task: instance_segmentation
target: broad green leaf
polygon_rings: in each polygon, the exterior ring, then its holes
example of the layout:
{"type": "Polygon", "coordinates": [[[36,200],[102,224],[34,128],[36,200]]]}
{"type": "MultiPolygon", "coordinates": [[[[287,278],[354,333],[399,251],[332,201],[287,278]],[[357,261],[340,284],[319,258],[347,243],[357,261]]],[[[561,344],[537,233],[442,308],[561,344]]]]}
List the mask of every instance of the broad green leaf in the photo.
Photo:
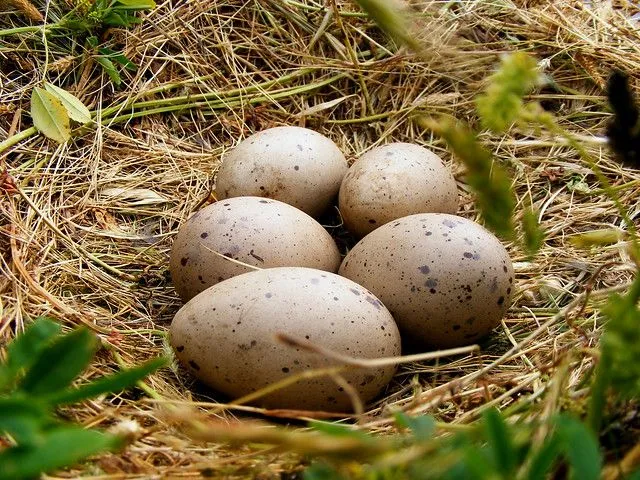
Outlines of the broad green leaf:
{"type": "Polygon", "coordinates": [[[62,103],[52,94],[41,88],[34,87],[31,98],[31,116],[36,128],[47,137],[60,143],[64,143],[71,137],[70,120],[66,110],[62,103]]]}
{"type": "Polygon", "coordinates": [[[506,478],[512,478],[516,465],[517,455],[511,439],[511,434],[505,421],[500,413],[496,409],[492,408],[483,413],[483,426],[496,468],[506,478]]]}
{"type": "Polygon", "coordinates": [[[134,25],[142,23],[142,20],[126,12],[119,13],[114,11],[112,11],[102,19],[102,20],[105,25],[123,28],[128,28],[134,25]]]}
{"type": "Polygon", "coordinates": [[[115,66],[109,59],[103,56],[96,56],[95,59],[97,63],[101,65],[110,78],[114,84],[119,85],[121,84],[121,79],[120,75],[115,66]]]}
{"type": "Polygon", "coordinates": [[[538,450],[533,455],[525,478],[528,480],[544,480],[548,478],[550,470],[554,465],[560,453],[561,447],[558,437],[554,434],[545,438],[544,442],[538,450]]]}
{"type": "Polygon", "coordinates": [[[116,8],[119,10],[129,9],[132,10],[148,10],[152,9],[156,7],[155,1],[151,0],[117,0],[116,8]]]}
{"type": "Polygon", "coordinates": [[[0,398],[0,433],[7,433],[11,435],[19,445],[33,445],[42,440],[42,432],[52,425],[50,413],[44,404],[36,399],[21,397],[23,396],[16,396],[0,398]]]}
{"type": "Polygon", "coordinates": [[[42,441],[37,447],[22,446],[6,448],[0,452],[0,480],[16,480],[37,478],[41,473],[50,472],[60,468],[73,465],[90,456],[107,450],[111,451],[116,450],[122,446],[122,440],[118,437],[79,427],[71,426],[57,428],[47,432],[42,441]]]}
{"type": "Polygon", "coordinates": [[[0,390],[11,386],[15,383],[20,372],[29,368],[35,360],[39,351],[61,330],[59,324],[49,319],[43,317],[39,317],[22,333],[17,336],[7,347],[7,361],[5,365],[0,366],[0,390]]]}
{"type": "Polygon", "coordinates": [[[597,440],[592,432],[586,425],[579,421],[566,415],[561,415],[556,418],[557,434],[561,442],[562,449],[566,456],[571,469],[571,478],[575,480],[599,480],[602,468],[602,457],[597,440]]]}
{"type": "Polygon", "coordinates": [[[57,339],[40,352],[35,362],[27,372],[19,387],[23,391],[33,395],[42,395],[51,394],[68,386],[88,365],[96,352],[98,345],[98,338],[83,326],[57,339]]]}
{"type": "Polygon", "coordinates": [[[456,156],[467,168],[466,180],[476,195],[476,202],[487,227],[495,233],[505,238],[511,238],[514,232],[513,219],[513,214],[515,206],[515,199],[511,186],[511,181],[507,172],[478,141],[474,133],[461,123],[449,117],[443,117],[437,120],[420,117],[417,122],[443,138],[456,156]]]}
{"type": "Polygon", "coordinates": [[[397,412],[394,416],[397,424],[402,427],[409,428],[417,440],[421,441],[432,440],[435,429],[435,422],[433,418],[429,416],[422,416],[412,417],[402,412],[397,412]]]}
{"type": "Polygon", "coordinates": [[[91,119],[91,114],[89,110],[80,100],[70,93],[48,82],[45,85],[45,89],[52,94],[62,103],[71,119],[82,124],[88,123],[91,119]]]}
{"type": "Polygon", "coordinates": [[[133,385],[144,378],[151,373],[167,364],[167,358],[156,358],[138,367],[125,370],[99,379],[88,384],[80,386],[77,388],[71,388],[49,395],[45,396],[45,400],[49,402],[53,405],[66,404],[75,402],[94,397],[101,394],[118,392],[133,385]]]}
{"type": "Polygon", "coordinates": [[[123,54],[108,48],[98,48],[98,51],[110,59],[118,63],[126,68],[131,71],[137,70],[137,66],[132,62],[123,54]]]}

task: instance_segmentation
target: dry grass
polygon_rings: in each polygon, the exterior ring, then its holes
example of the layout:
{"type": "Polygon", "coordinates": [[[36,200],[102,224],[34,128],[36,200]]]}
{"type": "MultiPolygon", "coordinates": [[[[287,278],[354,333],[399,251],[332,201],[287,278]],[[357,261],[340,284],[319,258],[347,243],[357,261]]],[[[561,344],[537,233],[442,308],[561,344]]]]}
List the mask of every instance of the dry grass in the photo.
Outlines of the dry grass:
{"type": "MultiPolygon", "coordinates": [[[[554,83],[533,96],[558,117],[562,125],[579,136],[617,190],[635,219],[639,214],[640,173],[611,161],[602,137],[608,115],[603,87],[612,67],[629,71],[636,91],[640,90],[640,37],[631,6],[614,8],[604,1],[587,10],[577,1],[412,2],[424,14],[418,24],[426,46],[420,57],[389,47],[383,36],[349,1],[273,0],[167,1],[162,1],[135,30],[106,32],[139,67],[116,89],[93,61],[53,38],[44,50],[40,35],[26,34],[0,38],[0,140],[32,125],[27,112],[31,90],[45,75],[99,112],[119,111],[99,127],[61,147],[41,137],[28,138],[1,154],[0,160],[19,188],[16,194],[5,181],[1,204],[1,343],[10,340],[32,318],[42,314],[58,318],[68,326],[90,324],[119,354],[103,353],[87,376],[102,374],[121,364],[131,365],[167,351],[164,334],[180,304],[167,277],[168,251],[177,228],[208,196],[214,174],[224,152],[252,132],[284,123],[307,126],[331,137],[351,160],[373,146],[392,141],[418,142],[439,152],[455,170],[462,197],[460,215],[476,219],[473,199],[464,185],[464,173],[440,141],[411,121],[414,113],[451,114],[474,123],[472,99],[502,52],[524,49],[536,55],[554,83]],[[221,94],[201,99],[196,108],[128,118],[126,104],[211,93],[221,94]]],[[[392,429],[391,407],[414,413],[429,413],[454,424],[472,421],[488,404],[506,408],[527,396],[519,415],[550,414],[549,401],[538,403],[559,363],[568,358],[571,368],[565,389],[552,395],[555,404],[579,410],[585,398],[580,381],[592,362],[589,349],[596,344],[600,327],[598,303],[611,290],[624,290],[634,270],[623,241],[601,248],[580,251],[569,240],[575,233],[620,226],[620,218],[574,150],[543,133],[513,130],[503,137],[483,135],[482,140],[512,172],[520,209],[530,201],[538,208],[548,240],[533,261],[511,245],[509,249],[516,267],[518,291],[507,317],[478,355],[403,365],[384,396],[359,422],[380,433],[392,429]]],[[[202,471],[226,478],[278,478],[279,473],[295,469],[300,460],[289,454],[193,442],[160,418],[157,403],[190,404],[224,420],[249,414],[305,419],[309,412],[270,412],[248,407],[222,408],[217,394],[193,389],[193,380],[174,367],[152,376],[147,383],[154,402],[129,393],[88,402],[65,413],[87,425],[106,428],[121,422],[136,422],[135,441],[122,455],[105,455],[83,469],[82,474],[95,478],[193,477],[202,471]]],[[[0,29],[28,25],[33,17],[0,3],[0,29]]],[[[50,21],[55,15],[62,2],[51,2],[50,21]]],[[[32,2],[43,15],[45,2],[32,2]]],[[[60,476],[81,474],[78,469],[60,476]]]]}

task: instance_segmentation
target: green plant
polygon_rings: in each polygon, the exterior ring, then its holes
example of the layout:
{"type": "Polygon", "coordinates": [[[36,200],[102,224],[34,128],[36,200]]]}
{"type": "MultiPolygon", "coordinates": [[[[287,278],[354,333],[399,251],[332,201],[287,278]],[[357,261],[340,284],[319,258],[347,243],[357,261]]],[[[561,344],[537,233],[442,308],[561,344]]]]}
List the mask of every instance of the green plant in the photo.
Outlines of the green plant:
{"type": "Polygon", "coordinates": [[[0,479],[14,480],[34,478],[43,473],[74,464],[92,455],[107,450],[117,450],[125,444],[123,438],[63,421],[56,416],[56,408],[100,395],[118,391],[133,385],[166,363],[164,358],[154,359],[138,367],[121,371],[90,382],[73,385],[74,380],[90,363],[99,346],[99,339],[85,327],[61,335],[60,324],[45,318],[38,318],[20,335],[6,347],[5,361],[0,365],[0,430],[9,446],[0,450],[0,479]]]}
{"type": "Polygon", "coordinates": [[[116,64],[135,72],[136,65],[120,51],[112,48],[104,38],[104,33],[111,28],[129,28],[143,22],[136,14],[153,9],[156,5],[154,0],[77,0],[72,10],[61,16],[59,20],[45,25],[22,27],[0,30],[0,37],[19,34],[42,33],[45,42],[55,39],[66,41],[71,38],[80,45],[84,45],[87,52],[104,70],[114,84],[120,85],[122,79],[116,64]]]}

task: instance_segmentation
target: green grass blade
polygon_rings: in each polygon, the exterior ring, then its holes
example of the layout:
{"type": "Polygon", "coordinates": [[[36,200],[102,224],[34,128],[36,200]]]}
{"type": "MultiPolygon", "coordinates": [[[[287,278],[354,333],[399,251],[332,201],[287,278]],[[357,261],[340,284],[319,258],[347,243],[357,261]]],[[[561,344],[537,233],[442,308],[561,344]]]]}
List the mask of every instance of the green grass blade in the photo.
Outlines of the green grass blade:
{"type": "Polygon", "coordinates": [[[517,454],[511,439],[511,434],[506,423],[499,411],[493,408],[483,413],[483,426],[496,468],[501,473],[504,478],[512,478],[516,465],[517,454]]]}
{"type": "Polygon", "coordinates": [[[550,471],[561,452],[561,445],[558,438],[555,434],[550,437],[546,438],[545,441],[537,451],[533,454],[526,476],[526,480],[544,480],[548,478],[550,471]]]}
{"type": "Polygon", "coordinates": [[[167,365],[168,361],[166,358],[157,358],[147,362],[141,366],[121,371],[79,387],[66,389],[45,397],[44,398],[53,405],[67,404],[77,402],[85,399],[94,397],[105,393],[118,392],[132,386],[136,383],[163,366],[167,365]]]}
{"type": "Polygon", "coordinates": [[[556,419],[557,430],[557,434],[561,440],[563,450],[571,467],[571,478],[575,480],[599,480],[603,462],[598,443],[592,431],[583,423],[575,419],[565,415],[561,415],[556,419]]]}

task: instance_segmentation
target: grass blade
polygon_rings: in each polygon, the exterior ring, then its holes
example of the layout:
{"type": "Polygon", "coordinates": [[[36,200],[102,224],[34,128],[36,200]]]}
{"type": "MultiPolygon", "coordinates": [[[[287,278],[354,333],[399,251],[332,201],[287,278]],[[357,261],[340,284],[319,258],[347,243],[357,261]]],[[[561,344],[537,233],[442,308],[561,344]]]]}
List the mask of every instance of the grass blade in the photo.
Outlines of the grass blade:
{"type": "Polygon", "coordinates": [[[121,371],[77,388],[70,388],[45,397],[47,401],[54,405],[67,404],[94,397],[101,394],[121,391],[133,385],[158,369],[166,365],[169,361],[165,358],[157,358],[147,362],[141,366],[121,371]]]}

